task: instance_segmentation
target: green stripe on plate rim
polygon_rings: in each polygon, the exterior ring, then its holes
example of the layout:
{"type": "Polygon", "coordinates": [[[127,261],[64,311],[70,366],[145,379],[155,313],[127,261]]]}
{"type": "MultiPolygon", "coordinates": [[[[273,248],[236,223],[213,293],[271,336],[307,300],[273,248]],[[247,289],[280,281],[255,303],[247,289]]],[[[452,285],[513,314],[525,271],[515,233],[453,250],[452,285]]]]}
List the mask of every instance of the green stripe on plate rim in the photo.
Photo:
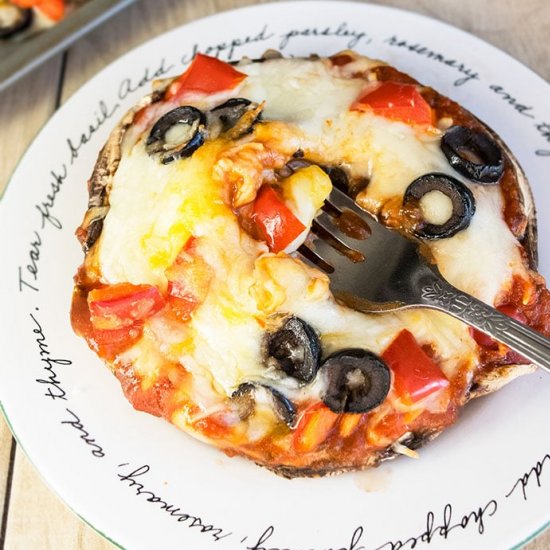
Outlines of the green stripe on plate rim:
{"type": "Polygon", "coordinates": [[[61,497],[57,491],[44,477],[30,456],[26,451],[20,440],[16,434],[3,403],[0,400],[0,410],[10,430],[18,445],[25,454],[25,455],[33,467],[38,473],[47,486],[53,491],[56,497],[63,501],[63,502],[69,509],[76,516],[95,531],[97,533],[116,547],[122,550],[126,550],[125,547],[111,538],[78,513],[61,497]]]}

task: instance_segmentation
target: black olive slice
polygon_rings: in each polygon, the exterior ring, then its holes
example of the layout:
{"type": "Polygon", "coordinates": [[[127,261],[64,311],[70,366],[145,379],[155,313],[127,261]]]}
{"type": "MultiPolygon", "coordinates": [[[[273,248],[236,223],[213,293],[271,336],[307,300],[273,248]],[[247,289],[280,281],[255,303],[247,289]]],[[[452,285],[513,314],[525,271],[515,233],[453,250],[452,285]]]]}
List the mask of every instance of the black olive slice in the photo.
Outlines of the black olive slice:
{"type": "Polygon", "coordinates": [[[313,165],[313,163],[301,157],[295,157],[290,160],[281,168],[276,171],[277,176],[281,178],[286,178],[290,176],[301,169],[306,168],[313,165]]]}
{"type": "Polygon", "coordinates": [[[503,154],[498,144],[486,134],[461,126],[452,126],[445,133],[441,141],[441,148],[451,166],[462,175],[478,183],[491,184],[497,183],[503,174],[504,168],[503,154]]]}
{"type": "Polygon", "coordinates": [[[350,177],[345,169],[340,166],[320,166],[330,178],[333,186],[352,197],[355,197],[367,187],[369,183],[369,178],[365,177],[350,177]]]}
{"type": "Polygon", "coordinates": [[[2,3],[0,6],[0,38],[7,38],[23,30],[29,26],[32,20],[32,10],[21,8],[9,3],[2,3]]]}
{"type": "Polygon", "coordinates": [[[237,121],[242,117],[252,103],[251,101],[245,98],[232,98],[214,108],[210,112],[210,114],[215,116],[222,124],[222,131],[225,131],[234,126],[237,121]]]}
{"type": "Polygon", "coordinates": [[[205,130],[206,120],[204,114],[197,108],[190,106],[180,106],[162,116],[153,126],[146,143],[146,149],[149,155],[159,154],[162,163],[166,164],[174,160],[191,156],[195,150],[203,144],[205,137],[205,130]]]}
{"type": "Polygon", "coordinates": [[[267,343],[268,365],[273,365],[287,374],[303,382],[310,382],[315,376],[318,370],[321,350],[320,341],[313,328],[301,319],[293,316],[288,318],[278,331],[269,335],[267,343]]]}
{"type": "Polygon", "coordinates": [[[294,173],[304,168],[306,168],[313,165],[314,164],[310,161],[306,159],[302,158],[294,158],[290,160],[289,160],[285,166],[287,166],[292,173],[294,173]]]}
{"type": "Polygon", "coordinates": [[[273,401],[276,413],[287,425],[292,426],[295,424],[296,418],[296,410],[293,404],[289,399],[276,389],[270,387],[264,386],[271,394],[273,401]]]}
{"type": "Polygon", "coordinates": [[[289,426],[293,426],[296,419],[296,411],[295,407],[291,401],[279,391],[267,385],[246,382],[239,385],[239,386],[232,395],[232,401],[236,404],[240,418],[244,420],[253,414],[258,397],[258,393],[263,391],[270,401],[277,416],[289,426]]]}
{"type": "Polygon", "coordinates": [[[345,193],[348,193],[350,185],[349,183],[349,179],[344,169],[340,167],[336,166],[320,166],[323,170],[329,177],[333,186],[345,193]]]}
{"type": "Polygon", "coordinates": [[[389,391],[391,382],[390,370],[384,362],[374,353],[361,349],[348,349],[333,354],[326,359],[321,368],[321,372],[326,376],[327,386],[322,398],[324,402],[334,413],[365,413],[379,406],[385,399],[389,391]]]}
{"type": "Polygon", "coordinates": [[[441,224],[423,222],[414,227],[414,233],[419,237],[425,239],[437,239],[450,237],[469,226],[472,217],[475,212],[475,200],[473,195],[466,185],[454,178],[442,173],[430,173],[416,179],[409,185],[404,194],[403,205],[407,207],[419,207],[420,199],[432,191],[438,191],[446,195],[452,201],[452,213],[448,220],[441,224]]]}
{"type": "Polygon", "coordinates": [[[212,109],[208,114],[208,124],[210,137],[215,138],[220,134],[232,130],[230,138],[235,139],[252,131],[252,127],[261,117],[261,112],[263,107],[245,98],[232,98],[212,109]]]}

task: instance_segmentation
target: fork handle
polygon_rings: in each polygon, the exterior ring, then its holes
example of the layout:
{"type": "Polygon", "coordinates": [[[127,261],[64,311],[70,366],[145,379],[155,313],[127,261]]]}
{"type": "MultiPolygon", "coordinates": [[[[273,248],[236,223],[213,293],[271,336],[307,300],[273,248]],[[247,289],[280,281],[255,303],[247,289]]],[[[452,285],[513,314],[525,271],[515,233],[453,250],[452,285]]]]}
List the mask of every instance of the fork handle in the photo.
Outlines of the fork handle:
{"type": "Polygon", "coordinates": [[[509,347],[533,363],[550,372],[550,339],[498,311],[472,296],[464,293],[442,279],[428,281],[421,288],[420,305],[445,312],[463,321],[509,347]]]}

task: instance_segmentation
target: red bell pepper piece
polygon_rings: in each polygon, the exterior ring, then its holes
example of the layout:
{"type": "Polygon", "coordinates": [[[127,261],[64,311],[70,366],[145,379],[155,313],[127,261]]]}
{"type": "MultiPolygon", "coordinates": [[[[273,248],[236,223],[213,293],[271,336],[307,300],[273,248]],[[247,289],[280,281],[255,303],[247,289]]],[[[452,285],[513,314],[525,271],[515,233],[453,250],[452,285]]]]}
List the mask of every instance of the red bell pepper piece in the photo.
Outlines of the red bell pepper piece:
{"type": "Polygon", "coordinates": [[[305,410],[298,424],[295,429],[293,439],[293,445],[295,450],[300,453],[305,453],[315,450],[329,436],[339,417],[340,416],[321,403],[316,403],[305,410]]]}
{"type": "Polygon", "coordinates": [[[431,125],[433,121],[433,115],[431,107],[422,96],[415,85],[398,83],[390,81],[383,82],[372,90],[368,91],[352,104],[351,110],[358,110],[363,111],[370,110],[376,115],[382,116],[390,119],[404,122],[408,124],[427,125],[431,125]]]}
{"type": "Polygon", "coordinates": [[[423,350],[409,331],[404,328],[383,353],[382,358],[393,372],[394,378],[394,386],[397,393],[402,399],[415,403],[433,393],[449,387],[449,381],[438,366],[434,362],[423,350]]]}
{"type": "Polygon", "coordinates": [[[228,90],[235,88],[247,75],[238,71],[229,64],[222,61],[216,58],[201,54],[197,54],[186,71],[175,80],[169,87],[166,93],[166,99],[170,99],[188,92],[192,92],[206,94],[211,94],[228,90]]]}
{"type": "Polygon", "coordinates": [[[118,283],[90,291],[87,299],[90,312],[90,319],[94,329],[107,330],[114,330],[130,326],[151,316],[164,307],[165,301],[159,291],[155,286],[144,284],[136,285],[129,283],[118,283]]]}
{"type": "Polygon", "coordinates": [[[276,252],[283,250],[304,231],[305,227],[301,222],[286,205],[273,188],[268,185],[264,185],[260,189],[255,200],[253,207],[252,219],[258,227],[264,239],[267,243],[271,251],[276,252]]]}

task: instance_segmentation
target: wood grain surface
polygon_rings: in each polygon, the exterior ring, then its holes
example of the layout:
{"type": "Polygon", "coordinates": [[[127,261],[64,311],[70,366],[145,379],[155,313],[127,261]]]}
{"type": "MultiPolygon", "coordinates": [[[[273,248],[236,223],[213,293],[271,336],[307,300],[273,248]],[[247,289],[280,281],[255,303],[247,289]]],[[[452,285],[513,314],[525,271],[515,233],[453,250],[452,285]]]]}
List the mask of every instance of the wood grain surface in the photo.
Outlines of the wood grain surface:
{"type": "MultiPolygon", "coordinates": [[[[194,19],[225,10],[264,2],[256,0],[140,0],[83,38],[63,54],[52,60],[0,95],[0,193],[4,189],[9,177],[26,148],[57,107],[108,63],[150,38],[194,19]]],[[[0,414],[0,550],[84,550],[106,550],[114,547],[75,516],[44,483],[14,441],[0,414]]],[[[549,0],[399,0],[387,0],[373,3],[389,5],[425,14],[471,32],[512,55],[544,78],[550,81],[550,53],[547,46],[550,33],[550,4],[549,0]]],[[[550,550],[550,532],[545,532],[525,546],[526,550],[550,550]]]]}

